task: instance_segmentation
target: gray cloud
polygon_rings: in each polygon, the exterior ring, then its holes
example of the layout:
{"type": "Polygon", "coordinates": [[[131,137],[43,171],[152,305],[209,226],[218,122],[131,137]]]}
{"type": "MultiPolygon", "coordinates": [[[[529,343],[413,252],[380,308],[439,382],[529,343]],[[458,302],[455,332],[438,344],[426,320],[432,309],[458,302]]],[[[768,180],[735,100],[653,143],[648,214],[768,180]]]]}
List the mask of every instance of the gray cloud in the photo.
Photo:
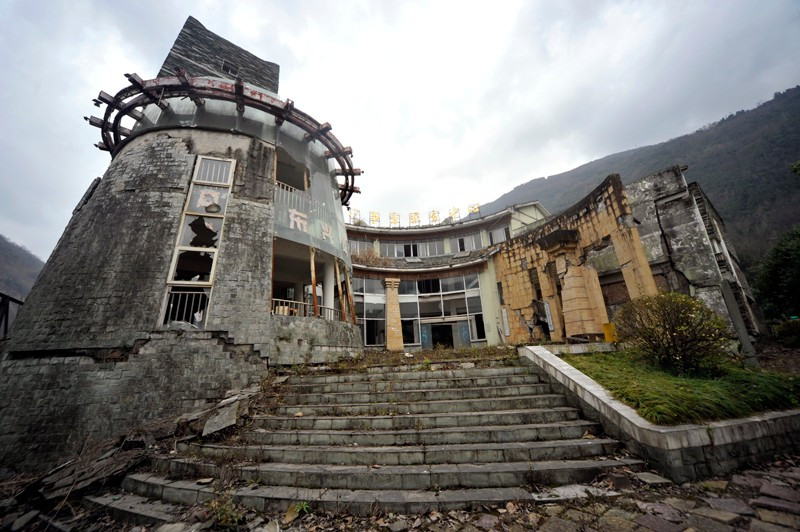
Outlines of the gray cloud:
{"type": "Polygon", "coordinates": [[[364,213],[377,209],[386,221],[389,212],[440,210],[490,200],[528,179],[557,173],[611,153],[676,137],[800,83],[800,4],[793,0],[706,2],[493,2],[490,9],[484,2],[158,2],[151,0],[135,4],[90,0],[51,2],[37,11],[21,0],[0,4],[0,52],[7,77],[2,89],[0,144],[0,232],[46,259],[85,188],[108,165],[108,155],[94,149],[98,131],[85,125],[81,116],[97,111],[89,103],[99,90],[116,91],[125,84],[122,73],[135,71],[146,77],[154,76],[186,17],[192,14],[212,30],[281,67],[281,94],[322,121],[330,121],[341,141],[354,147],[356,163],[368,171],[359,184],[365,192],[352,203],[364,213]]]}

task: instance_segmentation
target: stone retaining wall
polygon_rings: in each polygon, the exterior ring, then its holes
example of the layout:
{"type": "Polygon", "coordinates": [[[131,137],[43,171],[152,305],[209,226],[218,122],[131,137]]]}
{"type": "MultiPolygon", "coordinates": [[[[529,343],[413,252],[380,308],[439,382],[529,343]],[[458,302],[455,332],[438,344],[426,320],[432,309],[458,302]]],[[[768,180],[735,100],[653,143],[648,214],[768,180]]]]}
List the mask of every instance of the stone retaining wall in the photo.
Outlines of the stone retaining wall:
{"type": "Polygon", "coordinates": [[[676,482],[683,482],[727,473],[744,466],[765,461],[777,455],[800,450],[800,410],[773,412],[741,419],[714,422],[702,425],[661,426],[650,423],[642,418],[630,407],[614,399],[603,387],[541,346],[519,347],[520,358],[532,365],[539,374],[553,384],[556,392],[565,394],[574,406],[581,408],[586,417],[602,424],[606,433],[622,441],[631,452],[649,461],[651,465],[676,482]]]}
{"type": "Polygon", "coordinates": [[[125,434],[133,428],[157,419],[174,416],[200,408],[224,396],[226,391],[258,383],[267,371],[267,362],[249,346],[230,345],[216,334],[208,331],[169,331],[150,334],[148,339],[127,353],[120,351],[84,351],[85,354],[15,355],[4,354],[0,364],[0,405],[0,465],[21,471],[40,471],[64,462],[93,441],[125,434]]]}
{"type": "Polygon", "coordinates": [[[360,354],[360,330],[357,326],[347,322],[327,320],[322,318],[273,315],[271,324],[273,332],[273,348],[270,354],[270,365],[325,364],[360,354]]]}

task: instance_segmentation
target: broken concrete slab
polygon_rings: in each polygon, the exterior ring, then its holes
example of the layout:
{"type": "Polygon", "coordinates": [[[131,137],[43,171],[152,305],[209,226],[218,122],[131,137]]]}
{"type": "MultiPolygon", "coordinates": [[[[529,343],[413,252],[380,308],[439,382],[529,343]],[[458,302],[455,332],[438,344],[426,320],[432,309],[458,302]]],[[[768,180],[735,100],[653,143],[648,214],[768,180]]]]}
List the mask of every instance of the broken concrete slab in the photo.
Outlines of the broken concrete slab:
{"type": "Polygon", "coordinates": [[[689,513],[710,519],[730,526],[742,517],[740,515],[732,512],[723,511],[708,507],[701,507],[693,510],[689,513]]]}
{"type": "Polygon", "coordinates": [[[756,514],[752,508],[742,501],[734,498],[704,498],[711,508],[727,512],[735,513],[740,515],[755,516],[756,514]]]}
{"type": "Polygon", "coordinates": [[[770,497],[777,498],[792,502],[800,503],[800,492],[789,487],[767,483],[761,484],[760,494],[770,497]]]}
{"type": "Polygon", "coordinates": [[[639,472],[635,473],[635,477],[646,484],[652,486],[663,486],[672,484],[672,481],[654,473],[648,472],[639,472]]]}
{"type": "Polygon", "coordinates": [[[203,437],[220,431],[226,428],[236,425],[238,417],[239,404],[237,402],[218,409],[215,415],[214,415],[207,420],[204,426],[202,434],[203,437]]]}

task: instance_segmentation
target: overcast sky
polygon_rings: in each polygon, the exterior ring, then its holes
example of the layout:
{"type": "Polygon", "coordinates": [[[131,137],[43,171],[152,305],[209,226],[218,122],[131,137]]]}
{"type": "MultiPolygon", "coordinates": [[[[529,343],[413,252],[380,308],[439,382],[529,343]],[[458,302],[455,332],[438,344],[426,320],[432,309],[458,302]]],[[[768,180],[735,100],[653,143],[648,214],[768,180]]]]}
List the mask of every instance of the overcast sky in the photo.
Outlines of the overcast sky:
{"type": "Polygon", "coordinates": [[[198,18],[207,28],[258,55],[281,65],[280,97],[293,99],[298,108],[333,126],[334,135],[354,150],[354,162],[367,172],[357,183],[363,193],[351,201],[365,219],[369,211],[379,211],[385,225],[392,210],[401,213],[405,225],[410,211],[441,211],[489,201],[529,179],[556,174],[612,153],[673,138],[736,111],[770,99],[774,93],[800,84],[800,4],[799,0],[618,2],[514,1],[220,1],[0,0],[0,61],[4,76],[0,91],[0,233],[47,260],[80,197],[94,177],[103,175],[110,156],[93,148],[100,131],[85,124],[82,117],[99,111],[90,103],[100,90],[114,93],[127,84],[122,74],[134,71],[146,79],[154,77],[188,15],[198,18]]]}

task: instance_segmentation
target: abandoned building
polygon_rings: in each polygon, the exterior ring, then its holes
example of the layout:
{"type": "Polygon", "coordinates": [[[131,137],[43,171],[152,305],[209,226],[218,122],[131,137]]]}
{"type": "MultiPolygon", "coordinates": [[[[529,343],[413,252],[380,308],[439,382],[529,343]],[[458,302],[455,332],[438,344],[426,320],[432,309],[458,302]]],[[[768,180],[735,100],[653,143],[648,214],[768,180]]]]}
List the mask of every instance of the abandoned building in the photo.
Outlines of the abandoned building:
{"type": "Polygon", "coordinates": [[[353,167],[351,149],[342,145],[326,123],[321,123],[277,96],[279,65],[262,60],[205,29],[197,20],[189,17],[156,78],[148,80],[127,73],[129,85],[113,95],[101,91],[95,102],[105,115],[87,120],[101,130],[99,148],[111,153],[109,169],[88,188],[3,343],[0,446],[5,462],[40,467],[93,439],[120,434],[147,420],[186,412],[233,389],[260,382],[268,365],[321,361],[363,348],[354,318],[350,263],[342,206],[350,199],[359,170],[353,167]]]}
{"type": "Polygon", "coordinates": [[[279,69],[205,29],[197,20],[189,17],[155,79],[126,74],[129,85],[113,95],[101,91],[95,103],[105,114],[86,119],[100,130],[99,148],[111,154],[109,169],[88,188],[2,345],[0,435],[3,462],[24,469],[42,469],[95,439],[119,435],[147,421],[189,412],[225,395],[225,391],[258,383],[271,365],[330,362],[368,347],[408,350],[444,345],[457,347],[602,338],[618,306],[631,298],[671,289],[699,296],[735,327],[743,341],[760,330],[749,289],[725,236],[724,224],[698,186],[686,183],[682,168],[675,167],[623,187],[619,176],[611,176],[572,208],[553,216],[538,202],[520,204],[494,214],[442,225],[394,229],[344,224],[342,209],[356,190],[351,148],[342,145],[326,123],[321,123],[277,96],[279,69]]]}
{"type": "Polygon", "coordinates": [[[687,168],[674,167],[623,186],[619,176],[610,176],[582,201],[553,217],[537,202],[511,207],[499,213],[460,222],[427,227],[395,229],[348,225],[348,233],[353,263],[357,313],[365,345],[399,349],[430,348],[437,344],[455,347],[490,344],[599,339],[604,337],[604,327],[621,304],[641,295],[652,295],[660,291],[676,291],[699,297],[734,327],[744,342],[761,331],[750,289],[725,234],[723,222],[697,184],[687,184],[683,171],[687,168]]]}

